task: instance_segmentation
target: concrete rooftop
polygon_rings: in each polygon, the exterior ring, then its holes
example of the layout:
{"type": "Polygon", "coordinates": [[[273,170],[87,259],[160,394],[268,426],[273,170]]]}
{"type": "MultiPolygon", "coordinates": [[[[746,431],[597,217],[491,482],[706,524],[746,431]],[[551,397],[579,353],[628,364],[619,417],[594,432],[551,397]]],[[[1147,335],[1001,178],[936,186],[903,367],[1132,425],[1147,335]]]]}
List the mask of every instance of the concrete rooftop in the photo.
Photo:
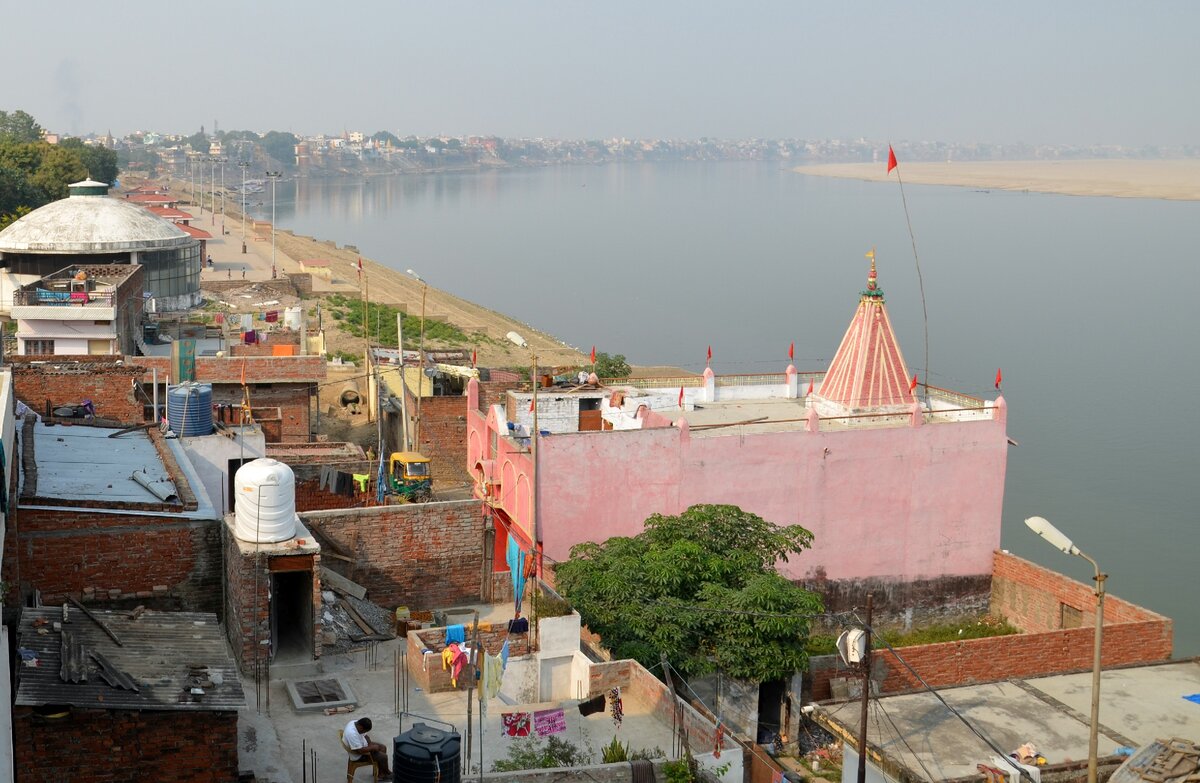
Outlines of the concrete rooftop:
{"type": "MultiPolygon", "coordinates": [[[[939,690],[944,699],[1008,753],[1026,742],[1033,741],[1050,764],[1087,760],[1092,673],[1085,672],[939,690]]],[[[1200,740],[1200,705],[1184,698],[1200,692],[1200,659],[1111,670],[1102,673],[1099,745],[1100,756],[1112,755],[1121,746],[1137,747],[1164,736],[1200,740]]],[[[929,692],[882,697],[871,702],[868,718],[868,741],[919,778],[940,780],[976,774],[976,763],[988,763],[994,753],[929,692]]],[[[860,702],[817,705],[817,713],[856,737],[859,724],[860,702]]]]}

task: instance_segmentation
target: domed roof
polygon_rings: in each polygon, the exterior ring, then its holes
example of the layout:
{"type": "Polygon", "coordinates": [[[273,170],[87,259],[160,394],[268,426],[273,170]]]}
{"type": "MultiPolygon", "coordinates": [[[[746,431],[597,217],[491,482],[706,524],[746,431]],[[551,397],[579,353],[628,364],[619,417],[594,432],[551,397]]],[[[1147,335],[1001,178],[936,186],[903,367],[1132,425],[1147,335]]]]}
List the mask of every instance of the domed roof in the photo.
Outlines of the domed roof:
{"type": "Polygon", "coordinates": [[[73,194],[69,197],[43,206],[15,221],[0,233],[0,252],[29,253],[100,253],[185,247],[196,241],[169,221],[160,218],[141,207],[121,199],[98,195],[73,194]]]}

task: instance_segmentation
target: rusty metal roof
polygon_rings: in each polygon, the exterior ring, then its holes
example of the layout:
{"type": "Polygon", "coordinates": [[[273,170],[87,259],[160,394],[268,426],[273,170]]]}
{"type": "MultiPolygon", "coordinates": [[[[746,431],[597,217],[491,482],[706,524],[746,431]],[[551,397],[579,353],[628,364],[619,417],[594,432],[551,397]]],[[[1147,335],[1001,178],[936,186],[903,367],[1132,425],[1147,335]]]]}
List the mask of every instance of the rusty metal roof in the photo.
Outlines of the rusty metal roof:
{"type": "Polygon", "coordinates": [[[146,611],[133,620],[129,611],[92,611],[124,644],[120,647],[94,621],[72,605],[66,626],[75,642],[83,645],[87,682],[67,683],[61,677],[62,633],[53,629],[53,622],[62,622],[62,608],[23,609],[18,634],[18,647],[35,653],[39,665],[31,667],[17,663],[16,706],[64,705],[117,710],[186,711],[234,711],[245,706],[245,699],[237,670],[214,614],[146,611]],[[108,685],[102,676],[93,652],[130,678],[138,691],[108,685]],[[198,683],[205,693],[195,698],[189,690],[198,683]],[[38,628],[49,631],[41,635],[38,628]]]}

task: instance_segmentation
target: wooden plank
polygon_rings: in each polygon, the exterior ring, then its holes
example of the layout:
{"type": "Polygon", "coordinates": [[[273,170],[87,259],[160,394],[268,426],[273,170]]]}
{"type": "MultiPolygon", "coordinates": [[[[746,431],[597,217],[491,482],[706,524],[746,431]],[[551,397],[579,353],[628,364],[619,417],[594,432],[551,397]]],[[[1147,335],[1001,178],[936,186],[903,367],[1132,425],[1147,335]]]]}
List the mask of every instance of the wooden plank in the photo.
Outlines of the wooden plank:
{"type": "Polygon", "coordinates": [[[288,572],[311,571],[314,563],[314,559],[313,555],[284,555],[286,556],[271,557],[268,561],[268,570],[273,573],[288,572]]]}
{"type": "Polygon", "coordinates": [[[365,634],[372,635],[376,634],[375,629],[367,623],[348,601],[342,599],[339,603],[355,623],[365,634]]]}
{"type": "Polygon", "coordinates": [[[327,586],[331,589],[344,595],[348,595],[360,599],[364,599],[367,593],[366,589],[360,585],[337,573],[327,568],[322,566],[320,570],[322,583],[323,586],[327,586]]]}
{"type": "Polygon", "coordinates": [[[78,608],[88,617],[94,622],[119,646],[124,646],[120,638],[109,627],[87,608],[71,596],[68,596],[68,600],[78,608]]]}

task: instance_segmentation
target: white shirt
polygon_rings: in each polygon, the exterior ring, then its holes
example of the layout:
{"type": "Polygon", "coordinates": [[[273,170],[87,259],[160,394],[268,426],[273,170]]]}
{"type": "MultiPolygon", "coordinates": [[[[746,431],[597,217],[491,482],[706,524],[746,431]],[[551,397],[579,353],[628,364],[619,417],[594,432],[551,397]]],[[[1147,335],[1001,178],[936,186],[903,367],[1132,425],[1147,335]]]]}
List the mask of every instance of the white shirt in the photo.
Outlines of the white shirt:
{"type": "MultiPolygon", "coordinates": [[[[352,749],[357,749],[364,748],[369,744],[367,739],[358,730],[355,724],[357,719],[352,719],[345,727],[343,733],[343,738],[347,745],[352,749]]],[[[362,758],[361,754],[350,753],[351,757],[355,760],[362,758]]]]}

